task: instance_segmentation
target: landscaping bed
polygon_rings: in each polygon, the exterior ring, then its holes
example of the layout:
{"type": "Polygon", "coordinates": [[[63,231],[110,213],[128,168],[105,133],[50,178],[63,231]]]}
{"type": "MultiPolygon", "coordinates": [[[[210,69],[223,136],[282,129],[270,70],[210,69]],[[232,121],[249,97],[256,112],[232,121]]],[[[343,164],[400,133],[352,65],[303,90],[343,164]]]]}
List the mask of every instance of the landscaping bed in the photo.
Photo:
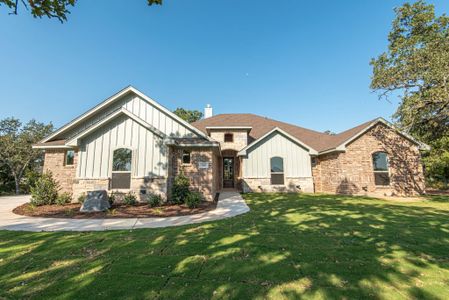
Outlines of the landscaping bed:
{"type": "Polygon", "coordinates": [[[139,203],[135,205],[127,205],[119,203],[114,203],[109,210],[103,212],[85,213],[80,211],[81,203],[70,203],[62,205],[58,205],[54,204],[50,205],[35,206],[29,203],[24,204],[15,208],[13,211],[15,214],[34,217],[47,217],[62,218],[85,219],[112,218],[134,218],[157,217],[167,217],[189,215],[205,212],[215,209],[217,204],[216,202],[211,202],[203,201],[195,208],[190,208],[183,204],[182,205],[168,204],[155,207],[151,207],[145,203],[139,203]]]}

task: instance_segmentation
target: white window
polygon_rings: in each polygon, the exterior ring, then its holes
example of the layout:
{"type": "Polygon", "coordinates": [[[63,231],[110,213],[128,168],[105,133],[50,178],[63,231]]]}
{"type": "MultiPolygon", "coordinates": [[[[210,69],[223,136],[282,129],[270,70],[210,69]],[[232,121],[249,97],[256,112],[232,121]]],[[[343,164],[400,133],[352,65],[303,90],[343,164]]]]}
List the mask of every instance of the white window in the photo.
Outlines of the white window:
{"type": "Polygon", "coordinates": [[[185,164],[190,164],[191,162],[191,152],[186,150],[183,150],[182,157],[182,163],[185,164]]]}
{"type": "Polygon", "coordinates": [[[284,173],[283,158],[281,157],[273,157],[270,159],[271,173],[271,184],[274,185],[283,185],[284,183],[284,173]]]}
{"type": "Polygon", "coordinates": [[[65,160],[65,164],[66,166],[70,166],[74,164],[75,151],[73,150],[68,150],[66,151],[65,160]]]}
{"type": "Polygon", "coordinates": [[[390,184],[389,168],[388,163],[388,158],[387,153],[383,152],[375,152],[372,156],[373,163],[373,167],[375,183],[376,186],[389,186],[390,184]]]}

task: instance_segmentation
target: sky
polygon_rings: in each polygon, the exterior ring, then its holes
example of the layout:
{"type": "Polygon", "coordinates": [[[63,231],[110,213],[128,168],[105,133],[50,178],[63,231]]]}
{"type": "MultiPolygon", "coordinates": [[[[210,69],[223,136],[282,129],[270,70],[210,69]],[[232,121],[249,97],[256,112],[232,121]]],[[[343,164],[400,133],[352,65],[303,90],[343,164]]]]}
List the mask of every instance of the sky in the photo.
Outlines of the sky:
{"type": "MultiPolygon", "coordinates": [[[[18,16],[10,15],[4,6],[0,6],[0,119],[13,116],[25,122],[33,118],[60,127],[126,86],[132,85],[170,110],[180,107],[201,110],[208,104],[212,104],[215,113],[253,113],[320,131],[329,130],[339,132],[377,117],[383,117],[390,120],[398,105],[398,99],[382,100],[369,88],[372,69],[368,62],[387,49],[387,38],[394,15],[393,8],[401,5],[403,1],[376,0],[314,1],[285,0],[281,1],[263,0],[193,0],[185,1],[165,0],[162,6],[147,6],[146,0],[79,0],[69,16],[67,22],[62,24],[56,19],[35,19],[21,6],[18,16]]],[[[437,15],[449,12],[449,1],[427,1],[435,5],[437,15]]]]}

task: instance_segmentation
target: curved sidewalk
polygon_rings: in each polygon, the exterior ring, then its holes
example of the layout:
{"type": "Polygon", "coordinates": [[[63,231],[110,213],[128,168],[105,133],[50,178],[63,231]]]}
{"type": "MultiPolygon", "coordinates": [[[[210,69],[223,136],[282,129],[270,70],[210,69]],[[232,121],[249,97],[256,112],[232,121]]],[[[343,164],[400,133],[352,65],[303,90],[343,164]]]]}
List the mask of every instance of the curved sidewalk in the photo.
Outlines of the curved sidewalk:
{"type": "Polygon", "coordinates": [[[220,197],[215,210],[193,215],[161,218],[125,218],[103,219],[80,219],[58,218],[51,218],[29,217],[17,215],[12,212],[14,208],[24,203],[29,201],[29,196],[22,196],[0,197],[0,230],[23,231],[31,231],[35,232],[46,231],[96,231],[150,228],[166,227],[200,223],[210,221],[218,220],[235,216],[248,212],[249,208],[239,193],[235,192],[221,192],[220,197]]]}

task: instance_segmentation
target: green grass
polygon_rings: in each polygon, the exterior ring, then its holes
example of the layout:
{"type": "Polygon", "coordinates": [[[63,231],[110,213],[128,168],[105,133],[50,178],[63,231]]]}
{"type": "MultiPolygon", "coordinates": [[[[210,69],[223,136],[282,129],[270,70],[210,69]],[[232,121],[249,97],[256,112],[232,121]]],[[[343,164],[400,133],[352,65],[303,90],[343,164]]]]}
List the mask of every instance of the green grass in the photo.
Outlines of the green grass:
{"type": "Polygon", "coordinates": [[[230,219],[197,225],[160,229],[82,233],[33,233],[0,231],[0,298],[105,299],[117,298],[132,299],[191,299],[267,299],[322,299],[326,298],[345,299],[411,299],[449,299],[449,197],[438,196],[421,202],[405,203],[358,197],[315,195],[250,194],[244,196],[251,209],[249,213],[230,219]]]}

